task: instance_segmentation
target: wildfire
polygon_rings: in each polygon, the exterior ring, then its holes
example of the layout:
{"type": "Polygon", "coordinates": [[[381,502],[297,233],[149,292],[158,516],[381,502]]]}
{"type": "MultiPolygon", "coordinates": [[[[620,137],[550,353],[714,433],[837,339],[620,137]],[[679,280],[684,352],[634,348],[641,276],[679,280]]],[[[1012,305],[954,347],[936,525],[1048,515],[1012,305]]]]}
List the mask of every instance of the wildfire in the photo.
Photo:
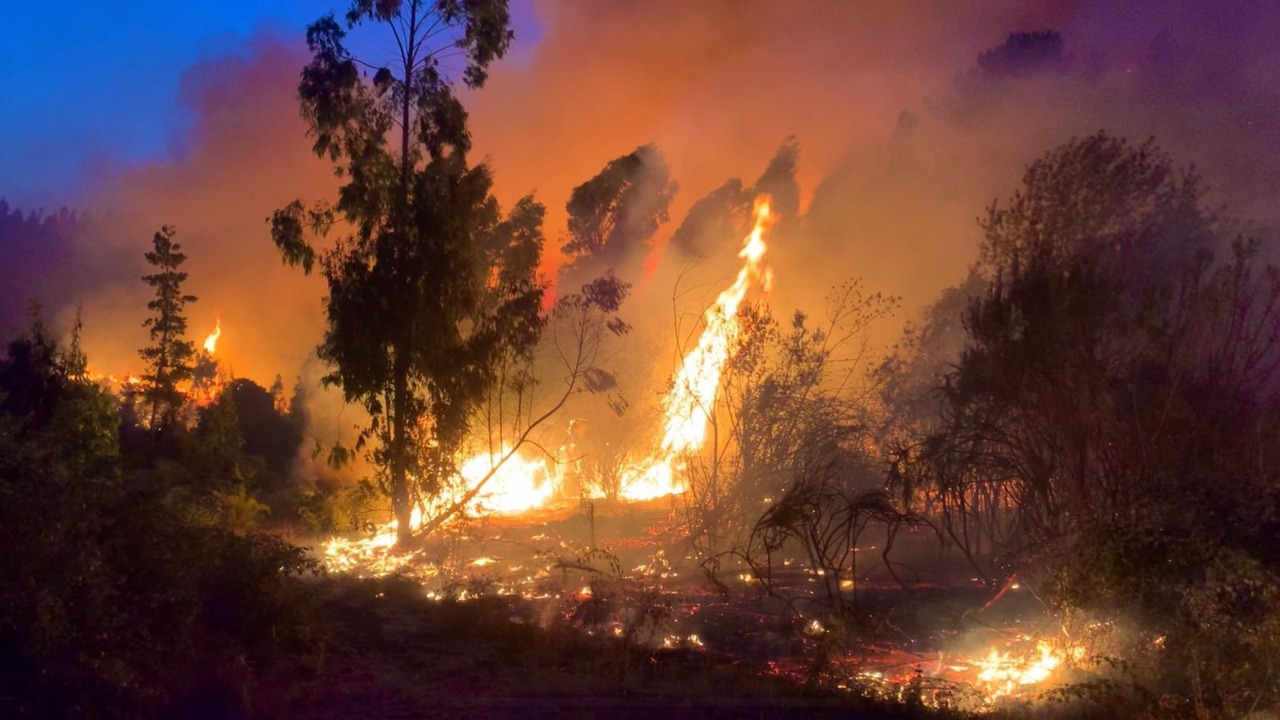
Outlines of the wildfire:
{"type": "MultiPolygon", "coordinates": [[[[397,522],[393,520],[378,527],[372,537],[356,540],[333,537],[324,545],[324,563],[328,569],[338,572],[347,572],[369,576],[382,576],[398,572],[420,575],[433,575],[436,571],[435,566],[422,560],[417,553],[392,553],[397,537],[397,522]]],[[[422,521],[421,508],[414,507],[411,518],[411,527],[419,527],[422,521]]]]}
{"type": "Polygon", "coordinates": [[[953,656],[945,661],[943,653],[939,653],[935,666],[927,671],[914,662],[906,670],[901,662],[894,660],[891,667],[877,668],[873,665],[855,674],[862,688],[887,699],[904,700],[906,690],[913,687],[921,702],[932,707],[960,707],[976,712],[988,712],[1006,703],[1034,700],[1046,687],[1067,682],[1067,668],[1082,669],[1089,667],[1088,653],[1085,647],[1064,636],[1035,638],[1023,634],[1012,642],[1006,641],[987,648],[985,654],[953,656]]]}
{"type": "Polygon", "coordinates": [[[203,349],[208,353],[212,355],[216,351],[216,346],[222,332],[220,322],[220,318],[217,318],[215,328],[205,339],[203,345],[203,349]]]}
{"type": "MultiPolygon", "coordinates": [[[[526,457],[516,453],[503,463],[472,502],[475,507],[495,514],[517,514],[546,505],[556,494],[560,486],[558,474],[552,472],[544,459],[526,457]]],[[[500,454],[479,454],[462,463],[459,469],[467,487],[458,494],[480,483],[499,459],[510,451],[505,447],[500,454]]]]}
{"type": "Polygon", "coordinates": [[[733,284],[722,292],[703,315],[704,328],[697,345],[684,359],[676,375],[671,392],[664,399],[663,425],[664,433],[657,449],[647,458],[623,474],[619,495],[624,499],[640,501],[682,492],[684,488],[678,476],[677,466],[681,456],[700,450],[705,441],[710,412],[715,400],[724,366],[731,356],[740,333],[737,311],[749,288],[757,282],[766,292],[772,286],[772,271],[762,263],[767,247],[763,237],[772,223],[769,196],[761,195],[755,202],[753,228],[745,239],[739,255],[744,261],[733,284]]]}
{"type": "MultiPolygon", "coordinates": [[[[760,196],[755,203],[753,226],[738,255],[744,262],[731,286],[722,291],[703,316],[704,327],[696,347],[684,357],[663,404],[662,438],[645,458],[623,471],[618,495],[623,500],[642,501],[684,492],[679,471],[682,457],[702,449],[724,366],[732,356],[741,331],[737,312],[749,289],[757,285],[768,291],[772,283],[772,272],[762,263],[767,250],[764,237],[772,223],[768,196],[760,196]]],[[[549,504],[560,491],[561,477],[541,458],[515,453],[505,461],[468,505],[475,513],[518,514],[549,504]]],[[[404,568],[412,560],[391,552],[397,532],[394,521],[380,527],[374,536],[361,541],[333,539],[326,546],[326,564],[336,570],[383,574],[404,568]]],[[[511,452],[507,446],[497,452],[476,454],[460,463],[461,487],[434,499],[429,507],[416,509],[413,525],[418,527],[424,514],[428,516],[454,503],[488,476],[498,460],[511,452]]],[[[220,330],[220,324],[205,342],[205,349],[213,353],[220,330]]]]}
{"type": "Polygon", "coordinates": [[[989,702],[1014,694],[1028,686],[1036,685],[1048,679],[1064,661],[1065,653],[1044,640],[1038,640],[1034,652],[1024,655],[1015,655],[992,648],[984,659],[975,662],[979,669],[976,684],[989,702]]]}
{"type": "MultiPolygon", "coordinates": [[[[502,464],[468,506],[474,512],[495,515],[519,514],[546,505],[554,498],[560,487],[560,475],[553,471],[545,459],[515,453],[502,464]]],[[[395,572],[421,572],[426,567],[416,553],[393,553],[397,535],[397,522],[392,520],[378,527],[371,537],[356,540],[333,537],[324,545],[325,563],[331,570],[379,576],[395,572]]],[[[506,456],[510,449],[504,446],[501,452],[476,454],[463,462],[458,469],[463,481],[461,486],[434,499],[427,507],[415,506],[411,512],[410,526],[415,529],[420,528],[424,520],[454,503],[483,480],[501,457],[506,456]]]]}

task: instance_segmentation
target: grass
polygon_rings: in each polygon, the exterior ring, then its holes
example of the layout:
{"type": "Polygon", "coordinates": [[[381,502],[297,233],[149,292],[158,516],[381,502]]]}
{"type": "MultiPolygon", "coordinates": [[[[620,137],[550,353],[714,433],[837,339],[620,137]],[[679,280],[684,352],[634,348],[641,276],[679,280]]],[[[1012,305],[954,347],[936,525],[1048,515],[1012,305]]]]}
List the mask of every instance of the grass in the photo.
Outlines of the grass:
{"type": "Polygon", "coordinates": [[[311,650],[255,672],[251,684],[226,691],[240,698],[241,716],[259,718],[655,718],[798,718],[803,717],[880,718],[943,717],[927,712],[809,688],[792,678],[724,656],[695,649],[649,649],[630,646],[615,638],[588,635],[541,607],[515,597],[483,597],[464,602],[428,600],[416,584],[393,578],[377,580],[330,578],[316,584],[312,623],[321,630],[311,650]]]}

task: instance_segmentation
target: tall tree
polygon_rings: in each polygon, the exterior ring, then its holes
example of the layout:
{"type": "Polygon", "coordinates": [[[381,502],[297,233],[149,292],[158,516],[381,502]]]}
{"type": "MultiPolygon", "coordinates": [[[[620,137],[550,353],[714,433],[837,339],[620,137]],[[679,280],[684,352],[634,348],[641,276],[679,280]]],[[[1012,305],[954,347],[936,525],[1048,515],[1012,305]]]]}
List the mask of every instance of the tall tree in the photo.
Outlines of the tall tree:
{"type": "Polygon", "coordinates": [[[1119,411],[1142,410],[1117,392],[1146,386],[1141,374],[1158,367],[1170,372],[1165,348],[1191,346],[1191,337],[1172,338],[1183,329],[1173,320],[1178,313],[1203,313],[1207,308],[1179,307],[1194,288],[1180,287],[1199,255],[1212,249],[1219,231],[1219,220],[1200,206],[1203,193],[1194,175],[1177,171],[1165,154],[1149,143],[1136,148],[1102,133],[1060,146],[1027,168],[1023,188],[1005,203],[993,203],[982,223],[986,237],[976,269],[987,288],[965,311],[966,346],[957,367],[944,378],[941,431],[926,444],[926,454],[961,544],[1003,545],[1010,554],[1029,554],[1070,534],[1089,515],[1134,486],[1120,451],[1125,424],[1148,425],[1119,411]]]}
{"type": "Polygon", "coordinates": [[[995,573],[1045,572],[1040,594],[1066,607],[1124,618],[1144,644],[1159,638],[1161,650],[1153,660],[1160,684],[1194,695],[1200,716],[1237,717],[1280,696],[1272,669],[1280,659],[1280,550],[1275,543],[1280,521],[1280,269],[1261,263],[1259,240],[1224,241],[1228,223],[1206,207],[1195,173],[1179,170],[1151,142],[1136,147],[1100,133],[1059,147],[1028,167],[1023,188],[1008,201],[991,205],[983,224],[987,236],[977,268],[987,286],[964,313],[965,350],[942,386],[937,426],[914,447],[898,448],[896,480],[930,483],[946,530],[962,547],[972,550],[995,573]]]}
{"type": "Polygon", "coordinates": [[[353,232],[320,257],[330,292],[326,300],[328,327],[318,354],[334,367],[325,380],[341,387],[348,402],[360,402],[372,418],[356,446],[375,439],[372,455],[394,508],[401,543],[412,537],[411,511],[422,495],[432,495],[455,470],[452,460],[466,432],[470,414],[494,379],[494,367],[504,352],[532,345],[539,335],[543,285],[532,276],[541,247],[539,206],[530,199],[517,207],[517,223],[527,227],[531,217],[536,231],[512,234],[509,243],[484,242],[504,232],[487,167],[467,164],[470,143],[465,111],[454,94],[444,61],[463,58],[462,81],[473,89],[484,84],[489,63],[505,54],[513,35],[506,0],[355,0],[345,16],[345,28],[330,15],[309,26],[306,39],[314,58],[302,73],[298,96],[318,155],[331,159],[343,182],[336,205],[307,208],[299,200],[272,215],[272,235],[285,260],[309,272],[318,255],[305,238],[304,227],[323,232],[340,218],[353,232]],[[383,67],[354,56],[344,44],[347,31],[366,25],[381,26],[394,42],[395,60],[383,67]]]}
{"type": "Polygon", "coordinates": [[[609,268],[617,268],[629,258],[635,249],[648,243],[658,228],[668,220],[669,205],[678,187],[671,179],[665,160],[656,146],[649,144],[608,162],[596,176],[574,188],[566,207],[568,214],[568,236],[561,250],[570,260],[570,267],[578,268],[589,258],[594,264],[586,275],[591,276],[609,268]]]}
{"type": "Polygon", "coordinates": [[[189,275],[179,269],[186,259],[179,243],[174,241],[175,229],[165,225],[153,238],[154,249],[145,254],[146,259],[157,271],[141,278],[154,289],[156,297],[147,306],[155,314],[142,324],[150,329],[151,346],[140,349],[139,354],[148,364],[148,370],[143,376],[145,400],[150,404],[150,427],[157,435],[177,422],[178,413],[186,399],[178,384],[193,378],[194,344],[185,338],[188,323],[184,314],[185,304],[198,300],[195,296],[183,294],[182,287],[189,275]]]}
{"type": "MultiPolygon", "coordinates": [[[[734,178],[694,203],[680,225],[671,236],[670,246],[691,257],[735,257],[737,251],[730,248],[741,239],[743,223],[749,222],[754,201],[758,195],[767,194],[771,199],[771,215],[776,216],[780,223],[793,223],[799,212],[799,185],[795,178],[799,156],[799,147],[796,138],[790,136],[780,147],[753,187],[744,185],[740,179],[734,178]]],[[[785,227],[777,227],[774,231],[775,235],[785,227]]]]}

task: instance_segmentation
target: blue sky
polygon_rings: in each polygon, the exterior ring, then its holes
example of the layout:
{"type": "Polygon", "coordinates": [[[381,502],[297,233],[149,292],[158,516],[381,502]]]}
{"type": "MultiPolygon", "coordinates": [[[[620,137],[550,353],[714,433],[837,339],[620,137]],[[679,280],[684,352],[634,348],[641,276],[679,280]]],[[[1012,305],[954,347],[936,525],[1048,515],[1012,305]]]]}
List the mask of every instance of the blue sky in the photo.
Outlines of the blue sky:
{"type": "MultiPolygon", "coordinates": [[[[167,157],[181,151],[189,121],[179,93],[183,74],[201,59],[238,52],[253,35],[264,32],[301,41],[307,24],[327,12],[345,10],[345,3],[320,0],[220,0],[200,2],[162,2],[158,0],[86,1],[56,3],[23,1],[6,9],[5,21],[0,24],[0,132],[0,195],[16,206],[34,209],[76,202],[84,186],[85,171],[167,157]]],[[[536,41],[539,31],[530,6],[516,3],[517,31],[525,43],[536,41]]]]}

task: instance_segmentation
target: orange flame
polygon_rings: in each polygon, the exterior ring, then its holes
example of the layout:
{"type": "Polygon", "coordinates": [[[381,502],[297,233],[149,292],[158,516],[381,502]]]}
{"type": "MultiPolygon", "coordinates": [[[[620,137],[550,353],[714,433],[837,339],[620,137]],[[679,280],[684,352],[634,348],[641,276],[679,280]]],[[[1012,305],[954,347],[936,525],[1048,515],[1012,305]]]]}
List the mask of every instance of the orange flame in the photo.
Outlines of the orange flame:
{"type": "MultiPolygon", "coordinates": [[[[772,271],[762,263],[767,247],[763,237],[771,225],[769,198],[762,195],[756,200],[753,227],[738,255],[745,261],[733,284],[722,292],[703,315],[704,327],[696,347],[684,358],[663,404],[663,437],[646,458],[624,471],[618,496],[623,500],[640,501],[681,493],[685,489],[679,474],[681,456],[701,450],[725,363],[732,357],[741,329],[736,314],[748,290],[757,284],[767,291],[772,283],[772,271]]],[[[470,503],[474,511],[497,514],[516,514],[547,505],[560,493],[561,477],[542,459],[514,453],[470,503]]],[[[375,537],[355,541],[333,538],[325,545],[325,564],[333,570],[366,572],[382,575],[399,570],[414,562],[412,556],[391,553],[397,533],[394,521],[379,527],[375,537]]],[[[429,511],[454,502],[488,475],[496,459],[509,453],[505,445],[498,454],[481,453],[468,458],[459,465],[464,486],[435,500],[429,511]]],[[[424,511],[420,505],[413,510],[410,527],[420,527],[424,511]]],[[[221,324],[206,342],[206,349],[213,352],[221,324]]]]}
{"type": "MultiPolygon", "coordinates": [[[[473,505],[483,510],[497,514],[517,514],[543,506],[553,499],[559,490],[559,478],[548,466],[544,459],[528,457],[520,453],[512,454],[496,471],[473,501],[473,505]]],[[[505,445],[500,452],[492,456],[486,453],[475,455],[463,462],[459,468],[467,489],[474,487],[489,474],[498,458],[508,454],[509,449],[505,445]]]]}
{"type": "Polygon", "coordinates": [[[203,348],[207,353],[211,354],[215,353],[217,342],[221,335],[221,331],[220,318],[217,317],[215,329],[206,338],[203,344],[203,348]]]}
{"type": "Polygon", "coordinates": [[[684,488],[675,469],[680,456],[701,449],[705,441],[708,423],[717,393],[723,368],[732,355],[740,332],[737,311],[748,289],[756,282],[767,291],[772,285],[772,271],[762,263],[767,247],[763,237],[772,223],[769,196],[763,195],[756,199],[753,229],[745,239],[739,256],[745,260],[733,284],[722,292],[704,314],[704,328],[697,345],[684,359],[676,375],[672,390],[664,400],[664,433],[658,448],[644,461],[623,475],[619,496],[629,500],[645,500],[683,492],[684,488]]]}

